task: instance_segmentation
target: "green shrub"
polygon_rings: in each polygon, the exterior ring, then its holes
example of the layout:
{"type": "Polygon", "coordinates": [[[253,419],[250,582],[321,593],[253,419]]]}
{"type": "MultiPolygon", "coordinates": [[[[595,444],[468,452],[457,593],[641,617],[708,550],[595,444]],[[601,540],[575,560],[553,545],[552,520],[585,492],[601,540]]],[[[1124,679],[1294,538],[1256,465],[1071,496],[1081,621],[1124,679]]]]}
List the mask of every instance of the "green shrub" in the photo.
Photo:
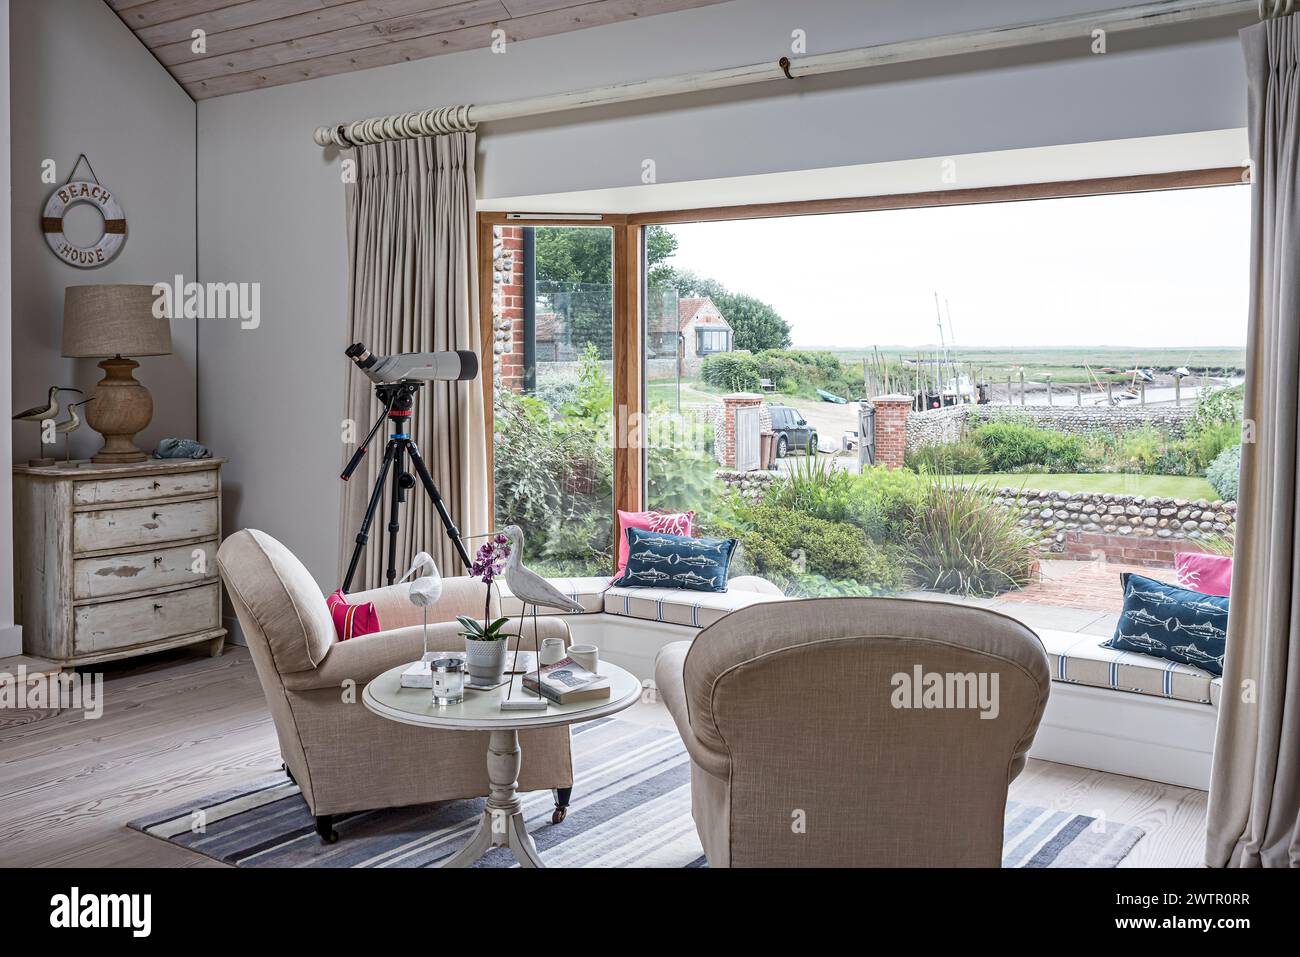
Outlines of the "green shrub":
{"type": "Polygon", "coordinates": [[[701,367],[701,377],[706,384],[728,392],[757,391],[760,386],[759,360],[751,353],[742,351],[734,351],[706,356],[701,367]]]}
{"type": "Polygon", "coordinates": [[[882,466],[866,468],[853,481],[847,519],[878,544],[900,543],[906,540],[925,499],[928,479],[905,469],[892,469],[882,466]]]}
{"type": "Polygon", "coordinates": [[[1143,426],[1126,432],[1122,442],[1121,453],[1126,470],[1149,475],[1154,472],[1156,463],[1164,451],[1167,441],[1165,435],[1158,429],[1152,426],[1143,426]]]}
{"type": "Polygon", "coordinates": [[[847,523],[827,521],[799,511],[764,502],[751,509],[745,520],[749,530],[740,536],[741,546],[738,562],[745,571],[764,576],[786,590],[796,591],[803,576],[819,576],[841,584],[852,582],[857,594],[883,594],[899,590],[904,585],[904,564],[895,552],[873,543],[860,529],[847,523]]]}
{"type": "Polygon", "coordinates": [[[847,519],[853,492],[854,476],[844,470],[835,468],[828,460],[814,456],[795,457],[784,481],[774,483],[767,493],[767,501],[777,507],[802,512],[826,521],[841,522],[847,519]]]}
{"type": "Polygon", "coordinates": [[[1231,446],[1241,444],[1241,420],[1234,421],[1198,423],[1189,435],[1189,440],[1194,446],[1198,470],[1207,469],[1223,450],[1231,446]]]}
{"type": "Polygon", "coordinates": [[[964,595],[987,596],[1027,584],[1030,579],[1030,569],[1036,553],[1036,540],[1019,528],[1017,511],[995,505],[987,491],[946,478],[935,478],[930,482],[911,540],[912,572],[924,588],[964,595]]]}
{"type": "Polygon", "coordinates": [[[914,450],[905,452],[905,465],[914,471],[930,474],[977,474],[990,471],[989,461],[981,447],[969,437],[952,443],[934,443],[921,446],[914,450]]]}
{"type": "Polygon", "coordinates": [[[1224,501],[1236,501],[1238,494],[1239,476],[1241,456],[1241,444],[1223,449],[1206,470],[1206,478],[1224,501]]]}
{"type": "Polygon", "coordinates": [[[999,422],[978,426],[969,436],[982,451],[988,462],[988,471],[1002,472],[1036,465],[1048,471],[1073,471],[1084,457],[1084,444],[1079,437],[1010,422],[999,422]]]}

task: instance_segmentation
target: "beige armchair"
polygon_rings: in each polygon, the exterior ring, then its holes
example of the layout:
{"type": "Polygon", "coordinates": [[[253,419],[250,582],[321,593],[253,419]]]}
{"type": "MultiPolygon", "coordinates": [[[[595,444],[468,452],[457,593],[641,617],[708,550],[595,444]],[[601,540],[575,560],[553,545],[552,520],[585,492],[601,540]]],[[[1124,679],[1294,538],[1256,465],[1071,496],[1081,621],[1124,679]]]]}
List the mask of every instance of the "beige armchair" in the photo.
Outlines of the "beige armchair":
{"type": "MultiPolygon", "coordinates": [[[[257,530],[241,530],[224,541],[217,554],[218,565],[252,656],[275,726],[287,771],[298,784],[325,841],[337,840],[331,817],[344,812],[488,795],[486,732],[432,731],[394,722],[371,713],[360,700],[364,685],[383,671],[420,658],[423,650],[422,610],[409,603],[402,585],[352,595],[349,600],[374,602],[384,631],[339,642],[322,592],[304,566],[280,542],[257,530]]],[[[557,816],[562,817],[573,781],[568,728],[560,727],[520,733],[527,758],[520,775],[520,791],[557,788],[557,816]]],[[[429,609],[429,649],[454,650],[464,648],[456,615],[482,616],[484,609],[483,584],[466,578],[447,578],[439,604],[429,609]]],[[[557,618],[538,618],[541,637],[569,638],[567,625],[557,618]]],[[[499,615],[499,603],[494,596],[490,613],[499,615]]]]}
{"type": "Polygon", "coordinates": [[[1000,866],[1008,783],[1022,770],[1050,691],[1049,661],[1037,636],[1015,620],[987,610],[948,603],[891,599],[836,598],[761,604],[733,612],[688,641],[665,646],[656,661],[656,683],[691,757],[693,816],[710,866],[985,866],[1000,866]],[[929,673],[942,676],[944,693],[923,696],[929,673]]]}

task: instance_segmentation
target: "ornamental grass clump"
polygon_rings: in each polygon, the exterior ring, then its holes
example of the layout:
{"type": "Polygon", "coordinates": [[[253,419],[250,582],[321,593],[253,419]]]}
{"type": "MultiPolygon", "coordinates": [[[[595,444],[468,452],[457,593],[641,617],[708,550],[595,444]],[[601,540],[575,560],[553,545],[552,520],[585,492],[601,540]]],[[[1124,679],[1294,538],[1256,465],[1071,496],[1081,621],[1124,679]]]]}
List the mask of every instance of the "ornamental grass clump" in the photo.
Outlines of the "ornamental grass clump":
{"type": "Polygon", "coordinates": [[[992,497],[986,490],[941,476],[935,476],[926,491],[910,540],[912,572],[919,585],[928,590],[973,596],[993,595],[1030,583],[1038,540],[1019,526],[1018,509],[995,504],[992,497]]]}

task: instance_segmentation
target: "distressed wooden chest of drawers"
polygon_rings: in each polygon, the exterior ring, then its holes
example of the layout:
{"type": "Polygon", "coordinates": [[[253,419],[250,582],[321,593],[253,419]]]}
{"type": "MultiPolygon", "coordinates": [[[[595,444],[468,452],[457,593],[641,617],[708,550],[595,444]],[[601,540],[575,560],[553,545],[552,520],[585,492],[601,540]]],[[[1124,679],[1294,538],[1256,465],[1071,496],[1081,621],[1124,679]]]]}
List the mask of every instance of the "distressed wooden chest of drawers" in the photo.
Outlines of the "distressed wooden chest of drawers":
{"type": "Polygon", "coordinates": [[[220,459],[201,460],[156,460],[130,465],[87,465],[71,468],[17,466],[14,470],[17,598],[16,614],[23,629],[24,651],[71,666],[105,661],[205,641],[211,654],[220,654],[226,632],[221,626],[221,586],[214,556],[220,539],[220,459]]]}

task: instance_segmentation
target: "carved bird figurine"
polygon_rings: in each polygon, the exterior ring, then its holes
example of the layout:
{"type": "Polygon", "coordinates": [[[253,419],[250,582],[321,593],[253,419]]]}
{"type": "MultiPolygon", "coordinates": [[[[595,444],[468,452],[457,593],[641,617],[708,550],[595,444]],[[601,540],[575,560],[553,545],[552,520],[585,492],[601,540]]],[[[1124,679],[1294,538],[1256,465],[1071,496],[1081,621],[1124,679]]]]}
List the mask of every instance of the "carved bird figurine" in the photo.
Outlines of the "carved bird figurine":
{"type": "Polygon", "coordinates": [[[505,527],[502,531],[510,541],[511,551],[506,563],[504,577],[511,593],[525,605],[532,605],[535,614],[538,606],[553,608],[565,613],[577,614],[583,611],[582,606],[564,594],[540,575],[523,566],[522,559],[524,540],[522,529],[514,524],[505,527]]]}
{"type": "Polygon", "coordinates": [[[69,437],[65,439],[65,462],[70,461],[70,433],[80,428],[82,420],[76,410],[77,406],[84,405],[94,400],[95,396],[68,405],[68,418],[55,424],[55,434],[63,434],[69,437]]]}
{"type": "Polygon", "coordinates": [[[50,386],[48,390],[46,403],[31,408],[17,414],[12,417],[14,421],[24,421],[41,422],[47,419],[57,416],[60,410],[60,406],[57,400],[57,394],[61,391],[68,391],[82,394],[82,390],[69,387],[50,386]]]}
{"type": "Polygon", "coordinates": [[[441,596],[443,588],[442,578],[432,557],[426,552],[418,552],[411,567],[398,583],[403,582],[420,572],[426,573],[412,580],[408,590],[409,601],[423,609],[424,623],[424,652],[422,660],[427,660],[431,657],[428,648],[428,609],[437,603],[441,596]]]}
{"type": "MultiPolygon", "coordinates": [[[[535,652],[540,672],[540,640],[537,619],[537,607],[553,608],[565,613],[582,613],[582,606],[561,592],[538,574],[522,565],[524,539],[522,528],[512,524],[499,531],[495,531],[473,538],[484,538],[503,535],[508,539],[510,550],[506,560],[503,576],[510,591],[521,603],[520,625],[516,640],[516,661],[517,663],[523,637],[523,621],[531,604],[532,610],[535,652]]],[[[518,667],[512,668],[510,684],[502,708],[513,707],[526,708],[535,705],[539,711],[545,708],[545,702],[539,685],[536,699],[512,700],[514,676],[518,667]]]]}

